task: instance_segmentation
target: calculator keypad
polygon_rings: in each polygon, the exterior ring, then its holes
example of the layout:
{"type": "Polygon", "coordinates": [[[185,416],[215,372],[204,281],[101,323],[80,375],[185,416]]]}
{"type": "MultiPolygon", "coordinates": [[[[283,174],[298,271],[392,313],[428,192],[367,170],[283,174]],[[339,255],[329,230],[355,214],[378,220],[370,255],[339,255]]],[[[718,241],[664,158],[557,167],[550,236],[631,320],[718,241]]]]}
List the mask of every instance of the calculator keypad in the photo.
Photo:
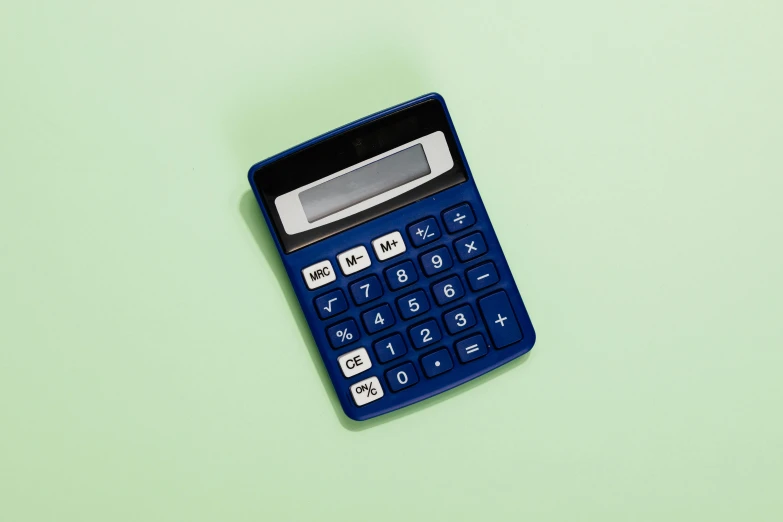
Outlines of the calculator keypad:
{"type": "MultiPolygon", "coordinates": [[[[361,406],[380,399],[385,391],[397,393],[414,386],[424,379],[449,379],[441,376],[462,365],[479,365],[475,361],[487,356],[493,348],[499,350],[520,341],[523,335],[503,285],[495,287],[501,279],[494,261],[477,259],[489,251],[485,237],[480,230],[468,230],[476,224],[476,218],[470,205],[464,202],[435,217],[424,217],[405,226],[406,238],[397,229],[370,241],[376,259],[371,259],[366,245],[358,245],[337,255],[337,261],[343,274],[350,274],[346,285],[352,304],[340,287],[314,297],[314,305],[320,317],[325,320],[346,312],[349,317],[325,328],[330,344],[336,351],[346,347],[343,353],[338,352],[337,361],[344,377],[350,379],[370,369],[384,378],[370,377],[350,385],[351,394],[356,405],[361,406]],[[370,275],[358,274],[374,262],[383,264],[370,275]],[[399,259],[393,259],[407,252],[406,239],[415,251],[399,259]],[[371,336],[362,345],[351,344],[362,338],[363,334],[371,336]],[[360,309],[352,314],[350,309],[354,305],[360,309]]],[[[323,260],[302,271],[309,288],[316,288],[336,279],[331,261],[323,260]]]]}

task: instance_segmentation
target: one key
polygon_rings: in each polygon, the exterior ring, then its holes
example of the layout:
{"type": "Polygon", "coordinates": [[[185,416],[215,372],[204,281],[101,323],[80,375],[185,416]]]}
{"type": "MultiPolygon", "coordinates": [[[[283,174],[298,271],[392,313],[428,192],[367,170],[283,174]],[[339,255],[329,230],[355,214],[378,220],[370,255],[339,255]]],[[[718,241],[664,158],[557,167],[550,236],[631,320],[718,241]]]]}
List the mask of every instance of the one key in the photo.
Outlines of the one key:
{"type": "Polygon", "coordinates": [[[416,325],[409,330],[410,337],[413,344],[416,349],[420,349],[438,342],[442,338],[442,334],[437,322],[433,319],[432,319],[420,324],[416,325]]]}
{"type": "Polygon", "coordinates": [[[392,391],[396,392],[413,385],[417,383],[419,379],[415,368],[412,363],[409,362],[392,369],[386,372],[386,378],[392,391]]]}
{"type": "Polygon", "coordinates": [[[392,290],[396,290],[414,283],[418,280],[418,274],[412,261],[406,261],[386,269],[385,273],[389,286],[392,290]]]}
{"type": "Polygon", "coordinates": [[[464,294],[464,288],[458,276],[452,276],[433,285],[432,292],[436,301],[439,305],[443,305],[461,298],[464,294]]]}
{"type": "Polygon", "coordinates": [[[408,226],[408,233],[414,246],[418,247],[436,240],[441,237],[441,232],[437,222],[434,218],[428,218],[408,226]]]}
{"type": "Polygon", "coordinates": [[[375,342],[373,347],[379,362],[381,363],[385,363],[400,357],[407,353],[407,347],[401,334],[395,334],[375,342]]]}
{"type": "Polygon", "coordinates": [[[446,372],[453,368],[453,363],[451,357],[446,349],[441,349],[422,357],[421,364],[425,375],[429,378],[431,378],[446,372]]]}
{"type": "Polygon", "coordinates": [[[327,335],[333,348],[337,349],[354,342],[359,339],[361,335],[355,322],[352,318],[337,324],[327,329],[327,335]]]}
{"type": "Polygon", "coordinates": [[[318,297],[315,301],[315,306],[320,317],[324,319],[331,317],[347,310],[348,306],[347,301],[342,290],[337,289],[333,291],[318,297]]]}
{"type": "Polygon", "coordinates": [[[395,319],[390,306],[387,303],[380,306],[362,313],[362,320],[368,333],[371,334],[390,327],[395,324],[395,319]]]}
{"type": "Polygon", "coordinates": [[[447,270],[452,267],[453,263],[451,255],[447,247],[441,247],[421,255],[420,260],[421,265],[424,272],[427,276],[431,276],[443,271],[447,270]]]}
{"type": "Polygon", "coordinates": [[[499,278],[495,265],[491,262],[487,262],[468,270],[466,274],[470,288],[475,292],[488,287],[498,282],[499,278]]]}
{"type": "Polygon", "coordinates": [[[421,289],[399,298],[397,301],[398,308],[403,319],[408,319],[422,314],[426,312],[430,309],[430,305],[426,295],[421,289]]]}
{"type": "Polygon", "coordinates": [[[506,293],[504,291],[500,291],[479,300],[478,304],[492,340],[496,348],[502,348],[508,346],[521,340],[523,336],[506,293]]]}
{"type": "Polygon", "coordinates": [[[475,217],[471,208],[468,204],[462,204],[462,205],[444,212],[442,217],[445,225],[449,233],[454,233],[472,226],[476,222],[475,217]]]}
{"type": "Polygon", "coordinates": [[[478,334],[457,342],[455,346],[458,356],[461,362],[466,363],[479,358],[487,354],[488,352],[488,347],[483,335],[478,334]]]}
{"type": "Polygon", "coordinates": [[[359,305],[375,300],[383,295],[383,289],[380,280],[377,276],[373,275],[351,284],[349,288],[353,299],[356,304],[359,305]]]}
{"type": "Polygon", "coordinates": [[[469,328],[476,324],[475,316],[470,306],[469,305],[465,305],[444,314],[444,322],[449,333],[454,334],[469,328]]]}
{"type": "Polygon", "coordinates": [[[477,232],[475,233],[455,241],[454,246],[456,252],[459,259],[464,262],[471,260],[487,252],[487,246],[481,233],[477,232]]]}

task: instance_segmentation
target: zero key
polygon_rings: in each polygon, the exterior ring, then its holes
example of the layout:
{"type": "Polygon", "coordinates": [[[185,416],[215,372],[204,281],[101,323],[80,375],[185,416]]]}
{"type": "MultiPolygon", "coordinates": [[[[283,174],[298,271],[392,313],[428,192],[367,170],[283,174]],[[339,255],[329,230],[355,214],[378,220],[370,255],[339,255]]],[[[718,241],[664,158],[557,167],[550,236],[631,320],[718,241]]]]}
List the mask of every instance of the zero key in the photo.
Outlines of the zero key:
{"type": "Polygon", "coordinates": [[[478,300],[478,305],[492,340],[496,348],[503,348],[522,340],[523,336],[507,295],[504,291],[500,291],[478,300]]]}

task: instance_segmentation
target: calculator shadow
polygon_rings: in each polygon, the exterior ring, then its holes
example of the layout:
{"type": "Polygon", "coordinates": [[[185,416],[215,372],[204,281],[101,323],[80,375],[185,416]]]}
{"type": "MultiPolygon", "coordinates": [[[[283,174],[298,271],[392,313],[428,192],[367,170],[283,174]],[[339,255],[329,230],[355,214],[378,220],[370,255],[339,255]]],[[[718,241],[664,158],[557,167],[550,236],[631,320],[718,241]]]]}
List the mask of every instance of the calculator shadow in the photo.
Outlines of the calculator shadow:
{"type": "Polygon", "coordinates": [[[295,319],[301,336],[321,382],[339,421],[349,431],[362,431],[406,416],[415,414],[441,402],[457,396],[500,376],[526,362],[530,356],[530,352],[504,365],[469,382],[426,400],[396,411],[362,422],[354,421],[345,415],[323,364],[317,347],[281,260],[278,252],[252,191],[247,191],[241,198],[239,204],[240,213],[274,275],[280,287],[292,315],[295,319]]]}

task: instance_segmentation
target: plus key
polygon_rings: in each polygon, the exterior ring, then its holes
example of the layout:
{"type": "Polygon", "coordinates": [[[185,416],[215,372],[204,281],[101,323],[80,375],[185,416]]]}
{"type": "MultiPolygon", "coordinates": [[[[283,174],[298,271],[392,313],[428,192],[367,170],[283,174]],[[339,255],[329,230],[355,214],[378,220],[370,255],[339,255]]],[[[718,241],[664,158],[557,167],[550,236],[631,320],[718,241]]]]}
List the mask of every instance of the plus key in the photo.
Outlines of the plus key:
{"type": "Polygon", "coordinates": [[[478,300],[478,304],[485,322],[491,338],[496,348],[503,348],[522,340],[523,335],[515,317],[507,295],[504,291],[500,291],[478,300]]]}

